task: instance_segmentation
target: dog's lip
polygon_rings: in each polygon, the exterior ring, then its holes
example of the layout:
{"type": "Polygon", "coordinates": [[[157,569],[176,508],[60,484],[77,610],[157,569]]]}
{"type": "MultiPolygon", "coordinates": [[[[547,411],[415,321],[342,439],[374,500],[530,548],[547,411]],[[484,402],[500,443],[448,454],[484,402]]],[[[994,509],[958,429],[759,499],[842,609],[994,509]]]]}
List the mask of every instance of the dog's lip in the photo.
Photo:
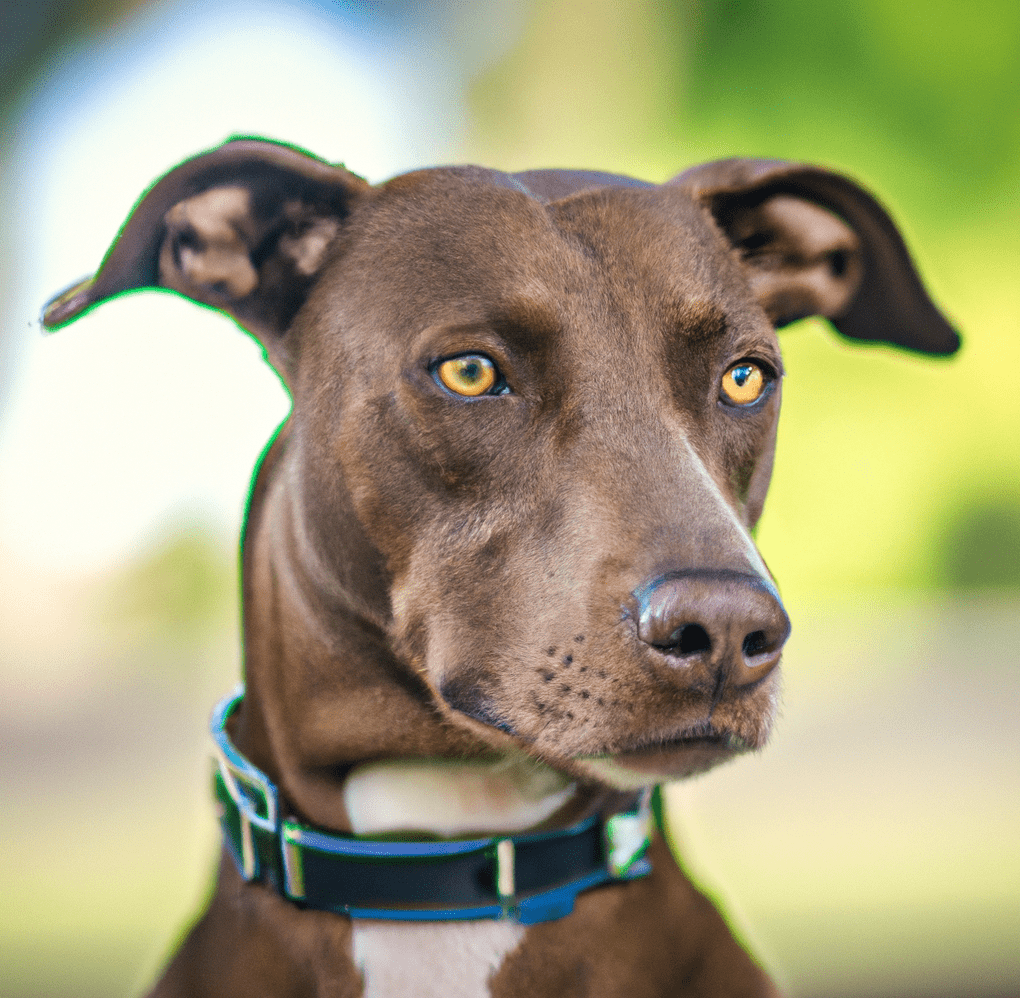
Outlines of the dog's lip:
{"type": "Polygon", "coordinates": [[[705,727],[686,732],[653,742],[648,742],[587,757],[592,760],[600,759],[639,773],[683,776],[706,769],[725,758],[747,750],[751,747],[736,733],[705,727]]]}

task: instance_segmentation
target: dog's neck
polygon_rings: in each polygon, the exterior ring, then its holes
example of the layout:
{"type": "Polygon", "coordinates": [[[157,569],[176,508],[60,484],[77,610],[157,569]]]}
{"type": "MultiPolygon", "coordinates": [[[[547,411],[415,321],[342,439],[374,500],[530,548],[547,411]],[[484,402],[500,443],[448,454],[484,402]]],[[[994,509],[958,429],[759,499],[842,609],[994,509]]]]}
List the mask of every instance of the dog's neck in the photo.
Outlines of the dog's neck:
{"type": "Polygon", "coordinates": [[[429,759],[399,759],[360,764],[351,769],[343,788],[344,804],[355,834],[426,833],[442,837],[454,837],[473,834],[520,833],[539,826],[567,805],[576,792],[576,785],[561,774],[523,755],[494,761],[429,759]]]}

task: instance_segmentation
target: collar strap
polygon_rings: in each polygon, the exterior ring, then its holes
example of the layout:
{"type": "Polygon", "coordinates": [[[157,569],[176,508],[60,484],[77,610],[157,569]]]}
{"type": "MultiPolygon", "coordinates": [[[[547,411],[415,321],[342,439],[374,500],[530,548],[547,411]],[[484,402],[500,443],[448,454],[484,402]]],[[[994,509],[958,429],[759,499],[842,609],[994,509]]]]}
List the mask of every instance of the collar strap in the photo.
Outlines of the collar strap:
{"type": "Polygon", "coordinates": [[[226,731],[227,721],[244,696],[243,684],[216,705],[210,726],[215,748],[214,790],[224,841],[244,879],[270,884],[280,895],[300,906],[363,918],[420,921],[512,918],[523,925],[552,920],[571,913],[577,893],[610,882],[634,879],[649,874],[652,865],[645,855],[653,828],[653,812],[660,809],[659,788],[644,793],[635,809],[603,818],[593,816],[568,828],[533,834],[444,841],[389,841],[322,831],[282,817],[278,790],[268,777],[237,750],[226,731]]]}

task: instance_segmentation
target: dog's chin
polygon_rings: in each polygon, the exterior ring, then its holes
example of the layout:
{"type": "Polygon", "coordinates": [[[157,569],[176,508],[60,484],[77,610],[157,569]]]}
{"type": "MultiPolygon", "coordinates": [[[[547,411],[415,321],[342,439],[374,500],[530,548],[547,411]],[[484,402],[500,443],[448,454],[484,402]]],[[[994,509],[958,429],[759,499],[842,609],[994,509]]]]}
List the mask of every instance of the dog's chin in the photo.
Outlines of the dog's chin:
{"type": "Polygon", "coordinates": [[[636,789],[664,782],[682,779],[704,772],[744,752],[751,750],[752,746],[736,736],[728,734],[698,734],[617,752],[577,757],[574,763],[586,776],[620,789],[636,789]]]}

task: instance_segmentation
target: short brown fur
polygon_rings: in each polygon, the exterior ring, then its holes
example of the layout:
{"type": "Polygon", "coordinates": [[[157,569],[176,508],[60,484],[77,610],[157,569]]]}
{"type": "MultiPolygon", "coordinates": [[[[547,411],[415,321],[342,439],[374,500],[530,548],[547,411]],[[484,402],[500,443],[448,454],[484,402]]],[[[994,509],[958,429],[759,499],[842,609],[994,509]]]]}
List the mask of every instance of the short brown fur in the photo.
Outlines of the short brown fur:
{"type": "MultiPolygon", "coordinates": [[[[521,751],[577,781],[578,792],[546,827],[626,805],[635,795],[589,762],[658,757],[646,782],[685,775],[766,743],[776,706],[786,614],[748,534],[761,513],[772,467],[782,368],[775,326],[807,314],[825,314],[844,335],[934,354],[952,353],[958,339],[924,293],[901,240],[882,208],[855,183],[824,170],[773,161],[735,160],[701,166],[660,187],[608,174],[542,170],[514,176],[473,167],[417,171],[374,188],[347,171],[276,143],[231,141],[169,172],[142,200],[94,280],[55,300],[44,319],[55,327],[124,289],[165,286],[223,310],[257,336],[294,397],[292,415],[260,464],[242,545],[246,697],[231,726],[236,745],[278,784],[288,813],[327,830],[350,830],[341,792],[345,775],[360,761],[396,758],[493,758],[521,751]],[[460,398],[436,381],[435,363],[465,352],[492,359],[507,390],[472,399],[460,398]],[[767,373],[769,388],[753,406],[729,406],[719,389],[725,371],[748,358],[767,373]],[[685,651],[681,631],[692,620],[704,631],[703,643],[685,651]]],[[[530,927],[490,980],[496,996],[775,995],[776,991],[657,837],[651,877],[582,893],[571,916],[530,927]]],[[[246,884],[226,858],[211,902],[156,987],[154,995],[359,995],[348,918],[296,908],[260,883],[246,884]]]]}

